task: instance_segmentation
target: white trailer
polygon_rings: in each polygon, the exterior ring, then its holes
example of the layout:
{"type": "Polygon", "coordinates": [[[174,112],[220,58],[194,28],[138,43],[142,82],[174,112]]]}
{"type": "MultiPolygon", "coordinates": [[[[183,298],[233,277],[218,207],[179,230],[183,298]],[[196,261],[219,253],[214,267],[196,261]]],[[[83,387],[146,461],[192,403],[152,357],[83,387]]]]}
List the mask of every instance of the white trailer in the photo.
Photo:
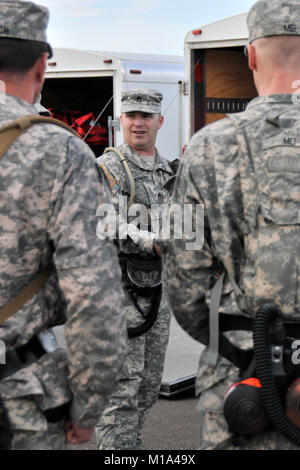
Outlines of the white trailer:
{"type": "Polygon", "coordinates": [[[226,116],[227,113],[238,112],[244,110],[249,101],[257,95],[251,72],[248,67],[248,61],[244,54],[244,47],[248,41],[248,33],[246,21],[247,13],[243,13],[198,28],[188,32],[185,38],[184,50],[185,68],[184,86],[186,91],[185,100],[185,134],[184,143],[188,144],[192,135],[202,127],[226,116]]]}
{"type": "MultiPolygon", "coordinates": [[[[119,124],[121,101],[121,92],[137,88],[154,88],[163,93],[162,112],[165,118],[164,124],[158,135],[157,146],[163,156],[170,160],[180,157],[182,150],[183,134],[183,123],[181,83],[184,77],[184,61],[183,56],[175,56],[87,51],[81,50],[58,48],[54,48],[54,55],[48,62],[42,96],[42,103],[45,107],[66,112],[70,110],[76,110],[84,115],[92,111],[95,116],[106,119],[108,127],[108,142],[106,146],[118,145],[123,142],[122,130],[119,124]]],[[[97,156],[101,155],[104,148],[92,148],[97,156]]]]}

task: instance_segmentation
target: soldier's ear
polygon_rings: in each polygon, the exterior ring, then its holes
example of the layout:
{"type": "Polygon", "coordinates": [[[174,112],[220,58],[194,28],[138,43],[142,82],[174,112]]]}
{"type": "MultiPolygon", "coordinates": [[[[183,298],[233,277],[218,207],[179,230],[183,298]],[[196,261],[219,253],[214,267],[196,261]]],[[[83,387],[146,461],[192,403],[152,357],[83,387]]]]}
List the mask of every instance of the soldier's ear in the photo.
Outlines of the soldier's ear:
{"type": "Polygon", "coordinates": [[[257,62],[256,49],[254,45],[250,44],[248,46],[248,63],[250,70],[255,71],[257,68],[257,62]]]}
{"type": "Polygon", "coordinates": [[[164,122],[164,117],[161,115],[160,114],[159,121],[159,130],[161,128],[164,122]]]}
{"type": "Polygon", "coordinates": [[[44,77],[47,65],[47,63],[48,53],[44,53],[39,57],[33,67],[33,71],[34,77],[35,78],[37,82],[42,82],[44,81],[44,77]]]}

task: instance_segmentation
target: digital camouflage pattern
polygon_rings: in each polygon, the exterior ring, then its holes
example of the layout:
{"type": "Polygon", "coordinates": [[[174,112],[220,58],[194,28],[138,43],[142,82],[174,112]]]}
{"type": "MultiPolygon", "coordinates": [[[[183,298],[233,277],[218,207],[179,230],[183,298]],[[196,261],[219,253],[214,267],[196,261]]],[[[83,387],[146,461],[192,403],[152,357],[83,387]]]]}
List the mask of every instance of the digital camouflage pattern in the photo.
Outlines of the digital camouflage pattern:
{"type": "MultiPolygon", "coordinates": [[[[49,16],[48,9],[40,5],[38,5],[32,2],[27,2],[11,0],[7,1],[0,0],[0,7],[1,11],[0,20],[0,37],[28,40],[33,40],[47,43],[46,29],[48,24],[49,16]]],[[[51,51],[49,44],[49,52],[51,51]]]]}
{"type": "Polygon", "coordinates": [[[161,112],[161,102],[163,98],[162,94],[156,90],[148,89],[136,89],[123,92],[121,98],[121,112],[124,113],[133,111],[138,112],[143,112],[156,114],[161,112]]]}
{"type": "MultiPolygon", "coordinates": [[[[96,213],[98,205],[110,202],[109,189],[102,174],[97,168],[92,152],[80,139],[55,125],[42,123],[33,126],[17,139],[0,161],[0,211],[1,217],[0,240],[0,308],[16,296],[32,279],[53,260],[56,269],[44,288],[17,313],[0,326],[0,338],[10,350],[25,344],[38,333],[59,324],[65,324],[65,335],[68,346],[67,351],[60,349],[45,355],[34,364],[0,381],[0,394],[8,404],[9,415],[15,432],[44,432],[47,440],[48,424],[42,411],[70,402],[71,417],[83,427],[94,426],[104,408],[122,366],[127,347],[126,322],[121,309],[120,274],[115,246],[110,240],[100,241],[96,235],[97,218],[96,213]]],[[[34,106],[13,96],[2,95],[0,110],[0,127],[19,117],[36,113],[34,106]]],[[[58,446],[63,444],[58,436],[58,446]]]]}
{"type": "MultiPolygon", "coordinates": [[[[163,296],[157,320],[152,328],[143,335],[129,339],[129,352],[122,371],[122,378],[115,388],[109,404],[102,416],[101,420],[96,429],[99,450],[111,449],[126,450],[140,449],[142,440],[142,428],[146,415],[156,400],[159,392],[169,334],[170,309],[165,297],[163,296]]],[[[126,143],[117,148],[126,158],[135,182],[135,196],[134,203],[144,204],[151,211],[151,204],[161,204],[166,201],[168,193],[163,187],[165,182],[171,177],[174,172],[171,165],[156,152],[156,162],[153,169],[148,166],[144,159],[140,156],[126,143]]],[[[116,153],[109,151],[96,160],[99,165],[105,165],[111,182],[112,197],[117,213],[119,210],[119,195],[129,198],[130,188],[124,167],[116,153]]],[[[120,254],[131,254],[153,253],[153,240],[145,240],[143,231],[136,229],[134,233],[135,242],[129,237],[119,241],[120,247],[120,254]]],[[[124,290],[125,300],[123,306],[127,319],[127,326],[131,328],[140,325],[143,321],[141,315],[134,306],[124,282],[124,290]]],[[[150,304],[149,299],[139,297],[138,301],[141,307],[147,311],[150,304]]],[[[125,224],[134,226],[132,218],[128,218],[124,215],[123,229],[125,224]]]]}
{"type": "MultiPolygon", "coordinates": [[[[136,217],[129,214],[127,221],[127,204],[131,193],[128,177],[123,165],[118,155],[113,152],[108,152],[97,159],[98,164],[104,171],[109,181],[112,193],[112,200],[117,214],[122,216],[118,222],[121,230],[128,231],[134,239],[126,237],[125,240],[118,240],[121,253],[138,253],[146,251],[152,254],[154,239],[150,239],[148,231],[137,229],[133,223],[136,217]],[[124,204],[120,204],[120,196],[124,198],[124,204]]],[[[164,188],[165,183],[171,178],[174,173],[173,167],[167,160],[161,157],[156,150],[156,162],[153,170],[149,166],[144,159],[127,144],[123,144],[117,148],[126,158],[135,183],[135,193],[134,204],[141,204],[148,208],[149,218],[151,215],[155,228],[155,220],[159,219],[160,215],[160,211],[154,205],[161,205],[165,202],[168,195],[168,190],[164,188]]]]}
{"type": "Polygon", "coordinates": [[[259,38],[271,36],[286,35],[300,35],[300,26],[296,19],[300,17],[300,4],[298,0],[259,0],[251,8],[247,17],[247,23],[249,31],[249,43],[259,38]]]}
{"type": "MultiPolygon", "coordinates": [[[[295,106],[291,95],[271,95],[256,98],[249,104],[245,112],[209,125],[194,135],[181,163],[170,201],[177,204],[204,204],[204,219],[205,241],[202,250],[185,251],[186,240],[168,240],[161,243],[164,261],[164,282],[173,312],[179,323],[192,337],[204,344],[208,343],[208,326],[211,289],[224,266],[227,274],[222,294],[220,312],[252,316],[257,306],[270,299],[279,303],[288,319],[299,320],[298,289],[294,270],[298,264],[298,253],[293,252],[299,241],[299,198],[298,163],[296,157],[295,139],[299,139],[299,126],[292,128],[291,119],[300,122],[300,106],[295,106]],[[279,161],[279,155],[287,156],[286,165],[279,161]],[[282,122],[278,127],[276,117],[282,113],[282,122]],[[249,147],[253,158],[251,165],[249,147]],[[233,287],[232,279],[238,287],[233,287]]],[[[225,392],[237,378],[237,369],[223,358],[215,368],[208,365],[206,351],[201,356],[197,382],[197,393],[201,395],[199,406],[201,417],[200,449],[231,448],[230,436],[222,411],[225,392]]],[[[267,432],[249,440],[244,448],[251,449],[277,449],[294,448],[283,437],[274,432],[267,432]]],[[[241,338],[239,333],[232,334],[232,339],[246,347],[250,346],[248,337],[241,338]]]]}

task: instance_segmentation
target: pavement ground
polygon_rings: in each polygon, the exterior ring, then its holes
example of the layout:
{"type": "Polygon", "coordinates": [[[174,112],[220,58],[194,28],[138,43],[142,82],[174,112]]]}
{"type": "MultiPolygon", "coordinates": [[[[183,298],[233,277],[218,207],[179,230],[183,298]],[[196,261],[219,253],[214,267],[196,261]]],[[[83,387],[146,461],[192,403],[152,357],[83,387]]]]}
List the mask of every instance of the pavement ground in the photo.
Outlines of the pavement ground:
{"type": "MultiPolygon", "coordinates": [[[[144,426],[142,450],[196,450],[198,434],[200,428],[199,413],[196,408],[198,400],[194,395],[193,390],[168,398],[160,396],[155,404],[150,411],[144,426]]],[[[96,440],[94,436],[93,439],[88,443],[80,445],[69,445],[67,450],[97,450],[96,440]]]]}

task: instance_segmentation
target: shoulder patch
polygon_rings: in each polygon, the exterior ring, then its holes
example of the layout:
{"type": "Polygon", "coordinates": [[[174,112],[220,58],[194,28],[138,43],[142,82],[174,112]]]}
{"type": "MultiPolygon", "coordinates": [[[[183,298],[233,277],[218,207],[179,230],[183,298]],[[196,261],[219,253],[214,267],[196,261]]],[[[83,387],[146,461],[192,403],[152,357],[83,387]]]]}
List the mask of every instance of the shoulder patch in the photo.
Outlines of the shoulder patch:
{"type": "Polygon", "coordinates": [[[100,167],[101,167],[106,177],[110,187],[112,189],[116,181],[110,174],[106,166],[102,163],[100,163],[100,167]]]}

